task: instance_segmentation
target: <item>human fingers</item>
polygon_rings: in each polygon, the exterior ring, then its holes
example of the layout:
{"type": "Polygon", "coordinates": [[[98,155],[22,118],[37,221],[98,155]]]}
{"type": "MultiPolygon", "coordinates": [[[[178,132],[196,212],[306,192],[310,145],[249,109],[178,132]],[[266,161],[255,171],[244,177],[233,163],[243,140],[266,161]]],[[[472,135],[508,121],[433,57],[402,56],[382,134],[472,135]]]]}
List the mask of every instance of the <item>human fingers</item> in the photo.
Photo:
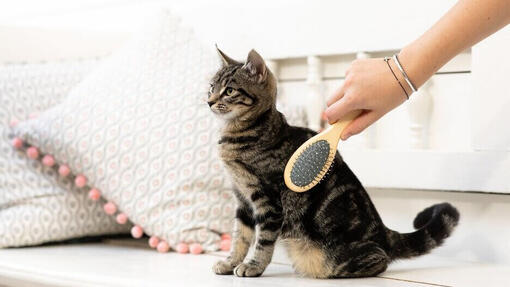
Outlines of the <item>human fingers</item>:
{"type": "Polygon", "coordinates": [[[328,107],[330,106],[339,100],[344,96],[345,92],[345,86],[343,82],[340,87],[336,89],[334,93],[330,96],[326,103],[328,107]]]}
{"type": "Polygon", "coordinates": [[[369,126],[380,118],[374,111],[365,111],[350,123],[343,131],[341,137],[341,139],[345,141],[346,140],[353,135],[359,134],[369,126]]]}
{"type": "Polygon", "coordinates": [[[358,106],[357,106],[355,98],[349,95],[345,95],[337,101],[335,102],[325,110],[325,114],[327,118],[329,123],[332,124],[336,122],[350,112],[356,109],[357,109],[358,106]]]}

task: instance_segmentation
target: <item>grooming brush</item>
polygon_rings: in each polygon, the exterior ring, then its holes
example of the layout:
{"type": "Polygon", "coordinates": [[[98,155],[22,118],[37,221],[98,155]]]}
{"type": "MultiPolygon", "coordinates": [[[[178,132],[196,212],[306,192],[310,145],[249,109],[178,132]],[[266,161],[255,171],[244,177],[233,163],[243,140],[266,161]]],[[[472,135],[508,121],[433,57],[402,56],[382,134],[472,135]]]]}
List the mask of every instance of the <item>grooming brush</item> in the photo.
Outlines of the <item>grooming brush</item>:
{"type": "Polygon", "coordinates": [[[327,129],[311,138],[301,145],[294,153],[289,160],[285,168],[284,175],[285,184],[290,189],[296,192],[304,192],[309,190],[319,183],[328,171],[334,160],[341,134],[346,126],[362,112],[360,111],[353,111],[327,129]]]}

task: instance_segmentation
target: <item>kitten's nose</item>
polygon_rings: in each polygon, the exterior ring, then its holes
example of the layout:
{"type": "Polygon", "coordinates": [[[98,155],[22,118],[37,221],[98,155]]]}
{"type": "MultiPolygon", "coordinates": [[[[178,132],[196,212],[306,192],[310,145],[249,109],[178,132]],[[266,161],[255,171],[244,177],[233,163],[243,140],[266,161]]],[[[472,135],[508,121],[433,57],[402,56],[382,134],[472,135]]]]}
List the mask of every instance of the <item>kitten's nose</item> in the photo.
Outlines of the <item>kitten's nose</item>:
{"type": "Polygon", "coordinates": [[[212,108],[212,104],[213,106],[215,102],[213,101],[209,101],[207,102],[210,108],[211,106],[212,108]]]}

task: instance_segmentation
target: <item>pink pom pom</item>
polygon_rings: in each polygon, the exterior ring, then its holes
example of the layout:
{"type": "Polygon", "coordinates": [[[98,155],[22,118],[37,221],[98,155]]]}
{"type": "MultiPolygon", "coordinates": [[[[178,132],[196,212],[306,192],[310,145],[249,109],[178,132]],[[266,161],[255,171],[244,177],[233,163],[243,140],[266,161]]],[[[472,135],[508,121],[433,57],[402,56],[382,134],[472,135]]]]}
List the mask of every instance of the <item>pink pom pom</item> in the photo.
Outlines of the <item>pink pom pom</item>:
{"type": "Polygon", "coordinates": [[[19,149],[23,146],[23,142],[21,138],[17,137],[15,137],[12,141],[12,146],[17,149],[19,149]]]}
{"type": "Polygon", "coordinates": [[[37,159],[39,156],[39,152],[37,148],[35,147],[29,147],[26,152],[27,156],[31,159],[37,159]]]}
{"type": "Polygon", "coordinates": [[[116,205],[112,202],[106,202],[108,203],[104,204],[103,208],[106,214],[111,215],[116,214],[114,213],[118,210],[117,209],[116,205]]]}
{"type": "Polygon", "coordinates": [[[229,239],[224,239],[226,240],[221,240],[220,245],[220,250],[225,251],[229,251],[231,246],[231,240],[229,239]]]}
{"type": "Polygon", "coordinates": [[[203,250],[201,245],[197,243],[196,243],[189,245],[190,252],[193,254],[198,254],[202,253],[203,250]]]}
{"type": "Polygon", "coordinates": [[[87,183],[87,178],[83,175],[77,175],[75,179],[75,185],[80,188],[85,186],[87,183]]]}
{"type": "Polygon", "coordinates": [[[125,213],[121,213],[116,216],[116,222],[119,224],[123,224],[127,223],[128,218],[126,214],[125,213]]]}
{"type": "Polygon", "coordinates": [[[160,242],[158,237],[154,236],[151,236],[149,239],[148,243],[151,248],[156,248],[160,242]]]}
{"type": "Polygon", "coordinates": [[[66,165],[61,165],[58,170],[58,173],[63,177],[67,177],[70,173],[70,168],[66,165]]]}
{"type": "Polygon", "coordinates": [[[138,225],[134,225],[136,226],[133,226],[131,230],[131,234],[133,238],[141,238],[143,236],[143,232],[142,228],[138,225]]]}
{"type": "Polygon", "coordinates": [[[169,251],[170,248],[167,242],[163,241],[162,241],[157,244],[157,251],[161,253],[165,253],[169,251]]]}
{"type": "Polygon", "coordinates": [[[184,243],[179,243],[178,245],[177,243],[176,250],[179,253],[183,253],[181,254],[187,253],[189,252],[189,248],[188,244],[184,243]]]}
{"type": "Polygon", "coordinates": [[[10,122],[10,127],[14,127],[19,124],[19,120],[15,119],[12,119],[10,122]]]}
{"type": "Polygon", "coordinates": [[[100,196],[101,195],[99,190],[95,188],[93,188],[89,191],[88,195],[89,199],[94,200],[92,201],[96,201],[99,200],[100,196]]]}
{"type": "Polygon", "coordinates": [[[45,155],[42,160],[43,165],[50,167],[52,167],[55,163],[55,158],[54,160],[53,156],[49,155],[45,155]]]}
{"type": "Polygon", "coordinates": [[[225,239],[231,240],[231,235],[227,233],[225,233],[221,235],[221,240],[227,240],[225,239]]]}

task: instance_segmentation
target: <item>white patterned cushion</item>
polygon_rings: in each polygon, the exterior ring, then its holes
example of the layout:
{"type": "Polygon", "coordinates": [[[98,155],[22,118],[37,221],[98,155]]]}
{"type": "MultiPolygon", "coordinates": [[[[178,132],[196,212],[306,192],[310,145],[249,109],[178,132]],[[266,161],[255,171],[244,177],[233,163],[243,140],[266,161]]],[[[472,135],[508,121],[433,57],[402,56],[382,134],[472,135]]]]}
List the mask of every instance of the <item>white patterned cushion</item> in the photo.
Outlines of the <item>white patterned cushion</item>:
{"type": "Polygon", "coordinates": [[[8,135],[10,131],[10,121],[28,118],[30,114],[39,113],[62,101],[70,89],[78,83],[84,75],[97,65],[97,60],[40,64],[16,64],[0,66],[0,247],[11,247],[31,245],[80,237],[127,232],[129,226],[120,226],[102,212],[102,204],[88,200],[86,194],[72,186],[68,179],[58,180],[53,169],[41,166],[40,162],[27,160],[25,155],[12,149],[8,135]]]}
{"type": "Polygon", "coordinates": [[[58,163],[66,163],[75,174],[82,174],[87,177],[89,188],[94,187],[100,190],[105,198],[117,205],[117,211],[127,214],[130,220],[141,227],[147,234],[161,238],[173,247],[182,241],[201,243],[205,250],[217,250],[220,234],[231,230],[234,205],[231,197],[230,182],[224,176],[222,165],[217,155],[216,146],[218,135],[216,122],[205,101],[208,89],[208,81],[219,66],[219,60],[213,47],[204,48],[189,29],[183,27],[179,20],[167,12],[162,12],[150,20],[146,28],[121,51],[115,55],[70,93],[69,97],[60,105],[17,127],[16,133],[31,144],[39,147],[42,152],[53,155],[58,163]]]}

